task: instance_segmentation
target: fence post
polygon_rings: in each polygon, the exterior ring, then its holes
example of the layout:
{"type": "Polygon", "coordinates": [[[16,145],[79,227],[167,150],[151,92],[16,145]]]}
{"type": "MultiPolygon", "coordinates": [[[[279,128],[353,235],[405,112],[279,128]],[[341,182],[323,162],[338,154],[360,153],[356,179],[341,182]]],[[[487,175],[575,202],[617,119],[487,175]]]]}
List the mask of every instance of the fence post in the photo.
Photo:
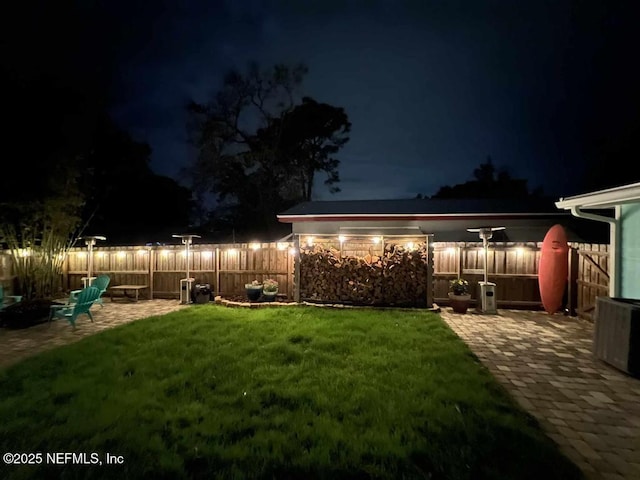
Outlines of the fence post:
{"type": "Polygon", "coordinates": [[[578,305],[578,285],[579,263],[579,255],[575,247],[570,247],[569,252],[569,269],[567,299],[568,305],[567,305],[569,316],[576,316],[576,312],[578,305]]]}
{"type": "Polygon", "coordinates": [[[295,234],[294,237],[294,245],[295,249],[294,262],[294,286],[293,284],[294,292],[294,301],[299,303],[301,294],[300,289],[300,255],[301,257],[300,246],[299,235],[295,234]]]}
{"type": "Polygon", "coordinates": [[[149,261],[149,300],[153,299],[154,287],[154,283],[155,261],[155,248],[150,248],[148,253],[149,261]]]}
{"type": "Polygon", "coordinates": [[[215,295],[220,297],[220,248],[216,246],[215,251],[214,267],[215,273],[215,283],[216,291],[215,295]]]}
{"type": "Polygon", "coordinates": [[[434,258],[433,243],[432,241],[433,235],[426,235],[427,253],[427,308],[432,308],[434,304],[434,293],[433,270],[433,264],[434,258]]]}

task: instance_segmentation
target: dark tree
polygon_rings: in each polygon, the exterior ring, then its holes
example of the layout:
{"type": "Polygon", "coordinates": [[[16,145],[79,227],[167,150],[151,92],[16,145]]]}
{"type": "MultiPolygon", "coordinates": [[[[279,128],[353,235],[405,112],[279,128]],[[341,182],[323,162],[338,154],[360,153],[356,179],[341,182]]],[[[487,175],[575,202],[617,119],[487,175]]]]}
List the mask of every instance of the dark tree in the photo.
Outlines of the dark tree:
{"type": "Polygon", "coordinates": [[[312,197],[315,174],[322,171],[328,175],[324,185],[329,186],[332,193],[338,192],[339,173],[338,172],[339,160],[332,157],[348,142],[351,125],[343,108],[336,107],[323,103],[319,103],[309,97],[304,97],[301,104],[296,106],[292,111],[285,114],[282,119],[276,119],[266,128],[258,131],[258,139],[261,145],[270,144],[275,145],[277,154],[273,160],[280,164],[279,169],[283,176],[283,186],[287,187],[280,192],[285,198],[298,201],[309,201],[312,197]]]}
{"type": "Polygon", "coordinates": [[[432,198],[522,198],[533,195],[538,196],[542,193],[540,189],[530,192],[527,183],[527,179],[520,179],[512,178],[506,169],[502,169],[497,171],[492,161],[491,157],[487,157],[487,161],[473,171],[474,180],[452,186],[442,186],[432,198]]]}
{"type": "MultiPolygon", "coordinates": [[[[31,241],[20,225],[27,226],[33,232],[40,230],[45,220],[32,217],[47,211],[46,204],[57,205],[56,223],[65,225],[65,233],[71,242],[84,228],[84,233],[98,233],[106,235],[110,241],[125,243],[142,241],[170,229],[184,229],[189,225],[190,192],[171,179],[154,175],[149,165],[151,151],[148,145],[135,141],[109,118],[98,93],[92,88],[55,76],[13,69],[5,71],[3,79],[6,89],[0,91],[0,98],[4,107],[0,114],[6,126],[5,148],[12,153],[0,177],[1,222],[26,241],[31,241]],[[67,212],[68,218],[61,218],[62,212],[67,212]]],[[[31,233],[37,238],[43,238],[40,233],[31,233]]]]}
{"type": "Polygon", "coordinates": [[[109,242],[122,244],[141,243],[170,239],[171,233],[179,233],[189,227],[192,206],[191,191],[181,186],[173,179],[155,174],[149,166],[151,153],[151,149],[148,144],[133,140],[128,134],[105,117],[94,133],[92,150],[87,154],[84,162],[86,174],[84,178],[84,189],[87,195],[84,218],[91,220],[87,228],[92,232],[106,235],[109,242]]]}
{"type": "Polygon", "coordinates": [[[272,233],[277,226],[276,213],[297,202],[311,198],[316,172],[327,173],[326,183],[333,193],[339,180],[338,168],[339,162],[334,156],[347,141],[350,124],[344,110],[306,97],[296,105],[297,92],[307,71],[304,65],[289,66],[279,65],[262,71],[256,64],[251,64],[245,74],[233,70],[226,75],[223,86],[212,101],[203,104],[191,102],[188,107],[190,115],[189,132],[198,153],[194,164],[187,172],[191,178],[194,189],[198,194],[213,194],[226,213],[232,212],[233,224],[229,226],[238,232],[257,233],[272,233]]]}

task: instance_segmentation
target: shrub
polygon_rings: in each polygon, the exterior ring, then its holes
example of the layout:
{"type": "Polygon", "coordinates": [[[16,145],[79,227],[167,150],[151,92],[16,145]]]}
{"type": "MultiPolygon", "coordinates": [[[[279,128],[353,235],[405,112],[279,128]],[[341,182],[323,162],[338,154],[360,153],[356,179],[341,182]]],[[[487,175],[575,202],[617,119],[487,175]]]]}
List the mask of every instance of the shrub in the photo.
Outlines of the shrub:
{"type": "Polygon", "coordinates": [[[468,281],[461,278],[450,280],[450,290],[453,294],[458,295],[464,295],[469,293],[469,285],[468,281]]]}
{"type": "Polygon", "coordinates": [[[272,279],[268,279],[264,281],[264,285],[263,290],[265,292],[277,292],[278,288],[278,283],[276,280],[272,279]]]}

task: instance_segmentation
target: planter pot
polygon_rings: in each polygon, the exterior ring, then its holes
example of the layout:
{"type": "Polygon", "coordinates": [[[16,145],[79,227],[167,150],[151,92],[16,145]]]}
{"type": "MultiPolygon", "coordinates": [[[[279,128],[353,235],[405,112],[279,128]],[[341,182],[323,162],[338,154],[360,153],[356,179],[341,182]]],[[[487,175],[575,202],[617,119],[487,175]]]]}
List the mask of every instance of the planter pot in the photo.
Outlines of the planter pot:
{"type": "Polygon", "coordinates": [[[450,292],[448,295],[449,297],[451,306],[454,312],[463,314],[467,312],[471,298],[471,294],[457,295],[450,292]]]}
{"type": "Polygon", "coordinates": [[[12,328],[18,329],[31,327],[48,321],[51,305],[54,303],[49,299],[33,299],[7,305],[0,314],[0,324],[12,328]]]}
{"type": "Polygon", "coordinates": [[[268,292],[264,291],[262,292],[263,298],[264,301],[269,302],[273,302],[275,299],[278,292],[277,289],[276,291],[268,292]]]}
{"type": "Polygon", "coordinates": [[[254,286],[254,285],[247,284],[245,287],[248,299],[251,301],[257,301],[260,297],[262,293],[263,286],[261,285],[254,286]]]}

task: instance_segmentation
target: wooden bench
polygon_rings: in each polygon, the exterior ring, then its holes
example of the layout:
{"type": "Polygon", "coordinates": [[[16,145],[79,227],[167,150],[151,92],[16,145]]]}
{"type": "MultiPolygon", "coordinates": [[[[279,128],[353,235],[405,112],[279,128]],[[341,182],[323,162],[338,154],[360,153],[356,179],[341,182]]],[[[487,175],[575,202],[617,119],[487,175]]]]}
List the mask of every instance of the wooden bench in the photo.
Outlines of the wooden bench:
{"type": "Polygon", "coordinates": [[[146,285],[117,285],[109,288],[111,300],[113,303],[113,291],[123,291],[123,297],[131,300],[137,302],[139,298],[139,291],[149,287],[146,285]],[[128,291],[131,291],[135,292],[135,296],[129,296],[128,291]]]}

